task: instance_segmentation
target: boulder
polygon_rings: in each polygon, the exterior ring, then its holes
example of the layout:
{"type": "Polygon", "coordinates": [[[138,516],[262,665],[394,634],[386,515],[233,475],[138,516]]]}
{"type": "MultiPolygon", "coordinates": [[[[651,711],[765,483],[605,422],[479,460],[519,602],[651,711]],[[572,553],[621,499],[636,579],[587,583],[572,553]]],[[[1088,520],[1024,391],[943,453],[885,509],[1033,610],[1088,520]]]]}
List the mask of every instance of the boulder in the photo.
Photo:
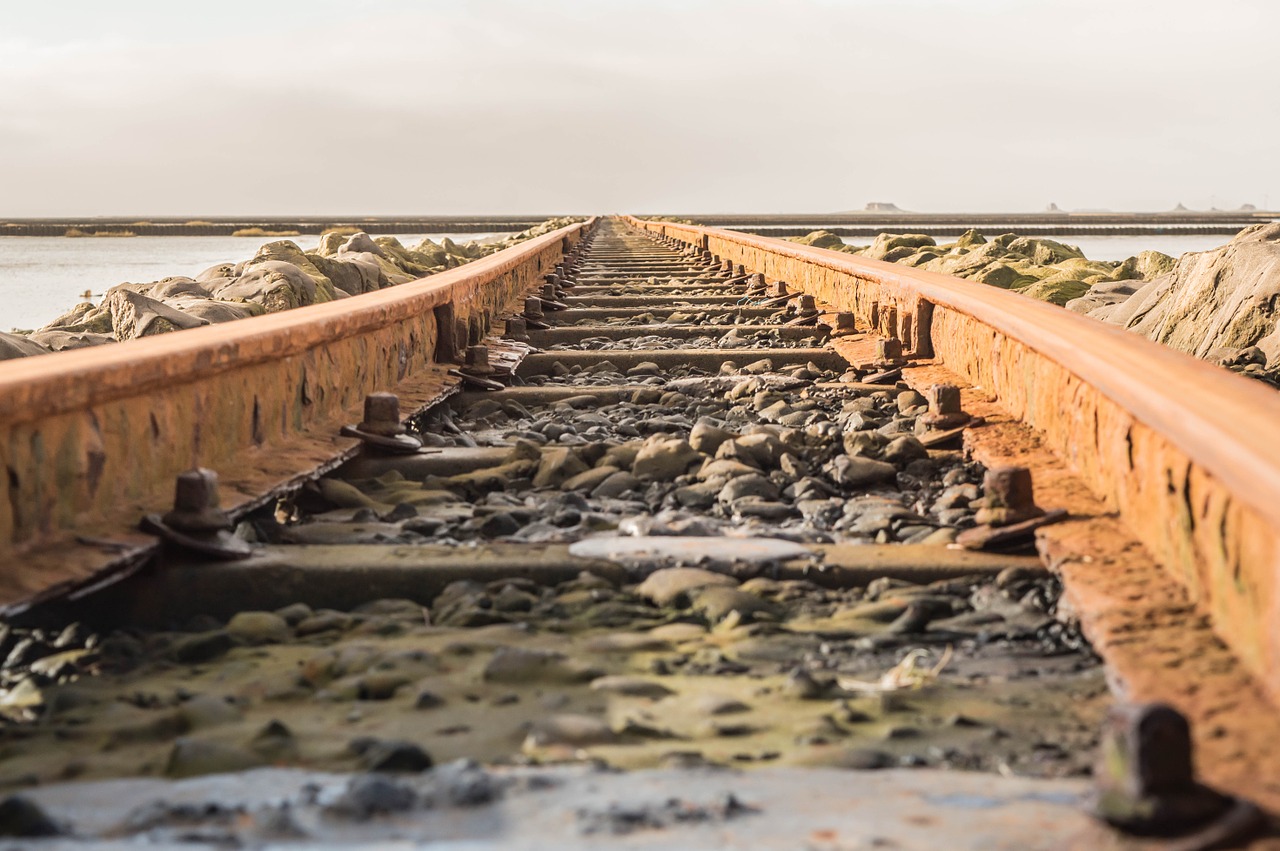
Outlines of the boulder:
{"type": "Polygon", "coordinates": [[[23,335],[4,333],[0,331],[0,360],[7,360],[49,353],[49,349],[23,335]]]}
{"type": "Polygon", "coordinates": [[[1124,304],[1103,307],[1089,314],[1201,358],[1218,349],[1243,349],[1257,345],[1273,366],[1280,357],[1280,333],[1277,329],[1277,318],[1280,313],[1280,223],[1258,224],[1243,231],[1226,246],[1208,251],[1184,254],[1169,272],[1140,287],[1124,304]]]}
{"type": "Polygon", "coordinates": [[[29,336],[29,340],[55,352],[83,348],[116,342],[115,338],[109,335],[75,331],[55,328],[35,332],[29,336]]]}
{"type": "Polygon", "coordinates": [[[906,248],[912,249],[908,254],[915,253],[915,250],[927,246],[936,246],[935,240],[930,236],[922,234],[878,234],[872,244],[862,251],[863,255],[871,259],[884,260],[886,256],[897,249],[906,248]]]}
{"type": "Polygon", "coordinates": [[[113,336],[118,340],[128,340],[176,330],[186,329],[207,325],[206,321],[197,317],[188,315],[155,299],[142,295],[124,287],[115,287],[108,291],[102,305],[111,315],[113,336]]]}

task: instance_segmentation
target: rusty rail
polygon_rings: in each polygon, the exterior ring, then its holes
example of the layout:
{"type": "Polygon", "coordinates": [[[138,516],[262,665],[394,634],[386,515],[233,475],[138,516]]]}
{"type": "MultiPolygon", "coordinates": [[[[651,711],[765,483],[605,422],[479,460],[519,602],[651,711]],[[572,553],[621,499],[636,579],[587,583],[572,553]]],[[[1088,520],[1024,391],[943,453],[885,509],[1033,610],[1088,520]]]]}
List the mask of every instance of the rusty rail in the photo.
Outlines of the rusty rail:
{"type": "Polygon", "coordinates": [[[437,361],[485,335],[490,322],[536,284],[592,225],[588,222],[566,227],[461,267],[398,286],[329,303],[109,346],[6,362],[0,366],[0,461],[7,475],[0,496],[0,602],[9,603],[59,583],[87,578],[137,539],[127,533],[143,512],[165,507],[171,500],[175,474],[194,465],[210,467],[223,473],[224,504],[241,505],[276,485],[350,451],[355,441],[336,436],[339,423],[353,420],[367,392],[392,389],[422,403],[450,383],[437,361]]]}
{"type": "Polygon", "coordinates": [[[1280,395],[1262,385],[1117,328],[1008,291],[929,272],[749,234],[628,218],[633,225],[680,240],[807,292],[882,334],[900,339],[916,357],[931,357],[993,396],[1005,411],[1035,429],[1050,448],[1068,463],[1213,619],[1215,629],[1276,700],[1280,698],[1280,443],[1273,439],[1280,419],[1280,395]]]}

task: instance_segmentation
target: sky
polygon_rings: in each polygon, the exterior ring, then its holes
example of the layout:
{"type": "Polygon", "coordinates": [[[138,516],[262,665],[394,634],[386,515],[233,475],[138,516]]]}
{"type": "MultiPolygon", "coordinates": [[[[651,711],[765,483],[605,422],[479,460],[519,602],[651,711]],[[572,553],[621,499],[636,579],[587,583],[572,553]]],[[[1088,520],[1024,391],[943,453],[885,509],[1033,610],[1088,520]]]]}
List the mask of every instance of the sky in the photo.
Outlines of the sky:
{"type": "Polygon", "coordinates": [[[1274,0],[778,0],[222,0],[215,4],[151,0],[0,2],[0,216],[327,215],[836,212],[885,201],[917,211],[1037,211],[1045,208],[1139,210],[1280,205],[1280,80],[1274,57],[1280,5],[1274,0]]]}

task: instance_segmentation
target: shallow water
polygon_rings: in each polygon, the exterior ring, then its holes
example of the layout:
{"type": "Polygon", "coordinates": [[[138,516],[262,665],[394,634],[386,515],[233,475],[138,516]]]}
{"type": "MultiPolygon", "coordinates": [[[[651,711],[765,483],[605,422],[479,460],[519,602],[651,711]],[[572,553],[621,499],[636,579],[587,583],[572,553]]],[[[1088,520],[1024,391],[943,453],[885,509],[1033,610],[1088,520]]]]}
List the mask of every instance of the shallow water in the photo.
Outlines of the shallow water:
{"type": "MultiPolygon", "coordinates": [[[[315,249],[319,242],[318,235],[291,237],[179,237],[83,238],[0,236],[0,331],[14,328],[31,329],[43,326],[75,305],[87,289],[95,294],[95,302],[107,288],[123,282],[148,282],[175,275],[193,276],[215,264],[244,261],[252,257],[263,243],[289,238],[305,250],[315,249]]],[[[447,236],[457,242],[488,239],[506,234],[489,233],[471,234],[442,233],[438,234],[395,234],[402,243],[411,248],[425,236],[437,242],[447,236]]]]}
{"type": "MultiPolygon", "coordinates": [[[[1151,234],[1147,235],[1096,236],[1052,236],[1047,238],[1078,247],[1090,260],[1120,261],[1146,250],[1154,250],[1176,257],[1188,252],[1197,252],[1219,247],[1230,241],[1231,237],[1227,235],[1185,234],[1151,234]]],[[[872,237],[841,237],[845,244],[861,246],[870,245],[872,237]]],[[[959,234],[935,237],[935,242],[942,244],[957,241],[959,234]]],[[[988,236],[995,235],[994,230],[988,236]]]]}

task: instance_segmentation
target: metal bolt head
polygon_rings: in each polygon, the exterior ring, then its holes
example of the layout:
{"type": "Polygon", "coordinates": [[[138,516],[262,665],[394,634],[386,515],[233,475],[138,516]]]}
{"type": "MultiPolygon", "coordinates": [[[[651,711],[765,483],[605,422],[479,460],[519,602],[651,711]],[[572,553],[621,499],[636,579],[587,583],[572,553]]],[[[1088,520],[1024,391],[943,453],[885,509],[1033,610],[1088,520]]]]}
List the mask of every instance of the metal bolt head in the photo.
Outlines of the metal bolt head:
{"type": "Polygon", "coordinates": [[[536,320],[541,320],[544,316],[541,299],[531,296],[526,299],[524,312],[526,317],[536,320]]]}
{"type": "Polygon", "coordinates": [[[984,492],[989,505],[1014,509],[1022,509],[1035,507],[1032,480],[1032,474],[1029,468],[1010,466],[988,469],[984,475],[984,492]]]}
{"type": "Polygon", "coordinates": [[[200,511],[206,508],[216,508],[220,505],[217,490],[218,477],[215,471],[205,468],[196,468],[180,473],[176,479],[174,505],[174,511],[200,511]]]}
{"type": "Polygon", "coordinates": [[[801,313],[811,313],[816,312],[816,300],[812,295],[804,294],[799,297],[798,302],[798,308],[801,313]]]}
{"type": "Polygon", "coordinates": [[[746,275],[745,267],[741,264],[737,264],[735,271],[735,276],[740,277],[746,275]]]}
{"type": "Polygon", "coordinates": [[[230,518],[219,508],[220,502],[217,489],[218,481],[217,473],[207,468],[195,468],[177,475],[173,510],[162,517],[164,523],[179,531],[196,534],[209,533],[231,528],[230,518]]]}
{"type": "Polygon", "coordinates": [[[1182,714],[1167,704],[1152,703],[1148,704],[1123,704],[1112,707],[1106,717],[1095,775],[1097,785],[1137,798],[1183,791],[1192,785],[1194,778],[1192,747],[1189,724],[1182,714]]]}
{"type": "Polygon", "coordinates": [[[526,341],[529,339],[526,320],[522,317],[511,317],[506,320],[506,336],[517,341],[526,341]]]}
{"type": "Polygon", "coordinates": [[[542,299],[549,301],[555,301],[557,298],[556,288],[554,283],[549,283],[543,285],[541,292],[542,299]]]}
{"type": "Polygon", "coordinates": [[[360,430],[375,434],[390,436],[403,433],[404,429],[400,424],[400,412],[398,396],[388,392],[375,392],[366,396],[364,406],[364,421],[359,424],[360,430]]]}
{"type": "Polygon", "coordinates": [[[928,387],[925,394],[929,405],[929,414],[953,414],[962,413],[960,387],[948,384],[937,384],[928,387]]]}
{"type": "Polygon", "coordinates": [[[855,316],[851,313],[838,313],[835,318],[836,322],[836,330],[843,332],[850,332],[856,330],[855,316]]]}
{"type": "Polygon", "coordinates": [[[478,373],[487,373],[492,372],[489,356],[489,348],[485,345],[472,345],[467,348],[466,353],[465,367],[467,371],[478,373]]]}
{"type": "Polygon", "coordinates": [[[877,341],[876,349],[878,359],[884,361],[893,361],[902,359],[903,355],[902,340],[895,338],[885,338],[877,341]]]}
{"type": "Polygon", "coordinates": [[[722,262],[721,267],[722,271],[727,273],[731,273],[733,269],[733,263],[727,259],[722,262]]]}

